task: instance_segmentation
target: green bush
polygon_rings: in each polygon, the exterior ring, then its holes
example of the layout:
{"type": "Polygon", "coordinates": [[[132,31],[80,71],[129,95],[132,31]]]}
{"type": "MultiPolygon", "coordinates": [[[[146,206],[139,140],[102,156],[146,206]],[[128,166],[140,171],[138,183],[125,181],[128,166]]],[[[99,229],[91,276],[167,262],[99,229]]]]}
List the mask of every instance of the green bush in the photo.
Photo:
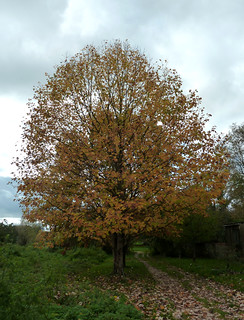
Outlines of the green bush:
{"type": "Polygon", "coordinates": [[[82,263],[91,264],[98,264],[104,261],[108,256],[102,249],[98,247],[93,247],[87,248],[81,247],[83,248],[76,248],[67,252],[67,254],[71,261],[81,261],[82,259],[82,263]]]}
{"type": "Polygon", "coordinates": [[[118,299],[106,293],[96,290],[91,290],[79,296],[79,304],[72,306],[54,306],[50,307],[48,319],[53,320],[76,320],[80,319],[85,320],[92,320],[96,319],[101,320],[126,320],[133,319],[137,320],[142,319],[142,314],[138,311],[132,306],[126,304],[124,299],[118,299]]]}
{"type": "Polygon", "coordinates": [[[91,320],[95,319],[104,320],[113,320],[142,319],[142,314],[137,311],[133,306],[125,304],[125,299],[118,299],[117,295],[115,297],[107,295],[97,290],[92,292],[87,293],[82,297],[84,298],[83,303],[84,305],[80,312],[81,319],[86,320],[91,320]]]}
{"type": "Polygon", "coordinates": [[[12,224],[7,224],[7,222],[3,221],[5,222],[0,223],[0,243],[12,243],[16,242],[17,236],[17,232],[15,226],[12,224]]]}

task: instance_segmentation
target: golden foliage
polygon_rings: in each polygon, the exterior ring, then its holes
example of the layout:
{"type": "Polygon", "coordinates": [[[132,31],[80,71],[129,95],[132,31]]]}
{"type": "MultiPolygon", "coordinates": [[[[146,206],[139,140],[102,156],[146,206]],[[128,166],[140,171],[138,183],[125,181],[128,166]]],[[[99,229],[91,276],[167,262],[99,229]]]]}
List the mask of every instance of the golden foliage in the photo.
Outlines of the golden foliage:
{"type": "Polygon", "coordinates": [[[29,117],[23,125],[23,156],[14,160],[19,170],[16,179],[19,183],[19,190],[23,195],[21,202],[24,206],[24,217],[31,221],[41,221],[62,237],[77,237],[81,239],[87,237],[103,239],[114,233],[129,235],[145,232],[168,232],[188,214],[194,212],[203,212],[208,204],[219,196],[227,176],[225,168],[226,158],[219,138],[214,130],[205,131],[205,125],[208,120],[200,106],[200,99],[194,91],[185,96],[181,88],[181,79],[175,70],[171,70],[160,64],[151,65],[145,55],[131,48],[129,44],[116,41],[111,44],[105,43],[101,49],[88,46],[74,57],[58,66],[53,76],[48,76],[46,84],[35,89],[35,96],[29,103],[29,117]]]}

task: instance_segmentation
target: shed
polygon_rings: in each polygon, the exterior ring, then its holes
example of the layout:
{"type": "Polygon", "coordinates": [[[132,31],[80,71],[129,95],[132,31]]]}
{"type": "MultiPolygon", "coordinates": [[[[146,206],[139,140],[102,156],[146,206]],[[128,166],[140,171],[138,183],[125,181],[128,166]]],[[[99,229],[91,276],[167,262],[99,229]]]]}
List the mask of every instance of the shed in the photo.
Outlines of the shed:
{"type": "Polygon", "coordinates": [[[240,255],[244,257],[244,222],[235,222],[237,223],[232,223],[224,225],[225,229],[225,239],[227,244],[238,251],[240,255]]]}

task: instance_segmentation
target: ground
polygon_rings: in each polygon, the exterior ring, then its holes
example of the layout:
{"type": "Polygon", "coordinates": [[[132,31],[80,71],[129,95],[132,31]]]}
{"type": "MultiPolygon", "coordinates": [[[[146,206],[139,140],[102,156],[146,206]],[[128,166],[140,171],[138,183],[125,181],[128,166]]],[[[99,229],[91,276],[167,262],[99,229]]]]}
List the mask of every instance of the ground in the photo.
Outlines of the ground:
{"type": "Polygon", "coordinates": [[[244,279],[243,266],[242,262],[215,260],[217,259],[199,259],[193,263],[190,259],[176,259],[159,256],[148,255],[148,249],[135,254],[131,253],[127,256],[127,263],[124,276],[111,275],[113,268],[113,257],[96,247],[70,249],[65,254],[63,249],[52,250],[46,248],[41,250],[30,246],[21,246],[14,244],[3,244],[0,249],[0,319],[29,320],[62,320],[124,319],[156,320],[197,319],[202,320],[215,319],[244,320],[244,279]],[[197,274],[187,272],[197,270],[197,274]]]}
{"type": "MultiPolygon", "coordinates": [[[[107,289],[117,290],[122,293],[135,305],[137,309],[142,311],[148,319],[202,319],[206,320],[221,319],[236,319],[240,320],[244,319],[244,293],[238,291],[217,283],[213,281],[190,274],[178,269],[175,272],[177,277],[172,276],[150,265],[142,255],[137,252],[137,259],[145,265],[155,280],[154,284],[150,285],[146,282],[135,281],[126,286],[122,283],[115,289],[112,282],[104,284],[107,289]]],[[[115,284],[118,286],[118,282],[115,284]]]]}

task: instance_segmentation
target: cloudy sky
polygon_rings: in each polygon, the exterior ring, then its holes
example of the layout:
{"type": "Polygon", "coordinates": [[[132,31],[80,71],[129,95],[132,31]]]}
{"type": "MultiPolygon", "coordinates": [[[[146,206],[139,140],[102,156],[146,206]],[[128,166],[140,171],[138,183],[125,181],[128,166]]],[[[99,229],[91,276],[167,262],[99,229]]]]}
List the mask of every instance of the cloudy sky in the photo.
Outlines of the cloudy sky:
{"type": "Polygon", "coordinates": [[[0,42],[1,46],[0,55],[0,106],[1,110],[0,125],[0,217],[15,217],[20,216],[20,212],[12,200],[9,192],[14,195],[14,190],[7,189],[5,177],[10,177],[12,169],[10,164],[20,137],[21,131],[19,125],[27,110],[26,105],[27,100],[32,97],[32,87],[45,81],[45,72],[52,73],[54,65],[73,55],[88,44],[100,45],[103,40],[128,39],[131,44],[139,48],[154,60],[161,59],[168,59],[168,66],[176,69],[182,78],[185,92],[191,89],[198,89],[200,95],[203,99],[203,105],[207,113],[212,113],[210,125],[216,125],[219,132],[227,132],[233,122],[241,124],[244,120],[244,0],[238,0],[86,0],[0,0],[0,42]]]}

